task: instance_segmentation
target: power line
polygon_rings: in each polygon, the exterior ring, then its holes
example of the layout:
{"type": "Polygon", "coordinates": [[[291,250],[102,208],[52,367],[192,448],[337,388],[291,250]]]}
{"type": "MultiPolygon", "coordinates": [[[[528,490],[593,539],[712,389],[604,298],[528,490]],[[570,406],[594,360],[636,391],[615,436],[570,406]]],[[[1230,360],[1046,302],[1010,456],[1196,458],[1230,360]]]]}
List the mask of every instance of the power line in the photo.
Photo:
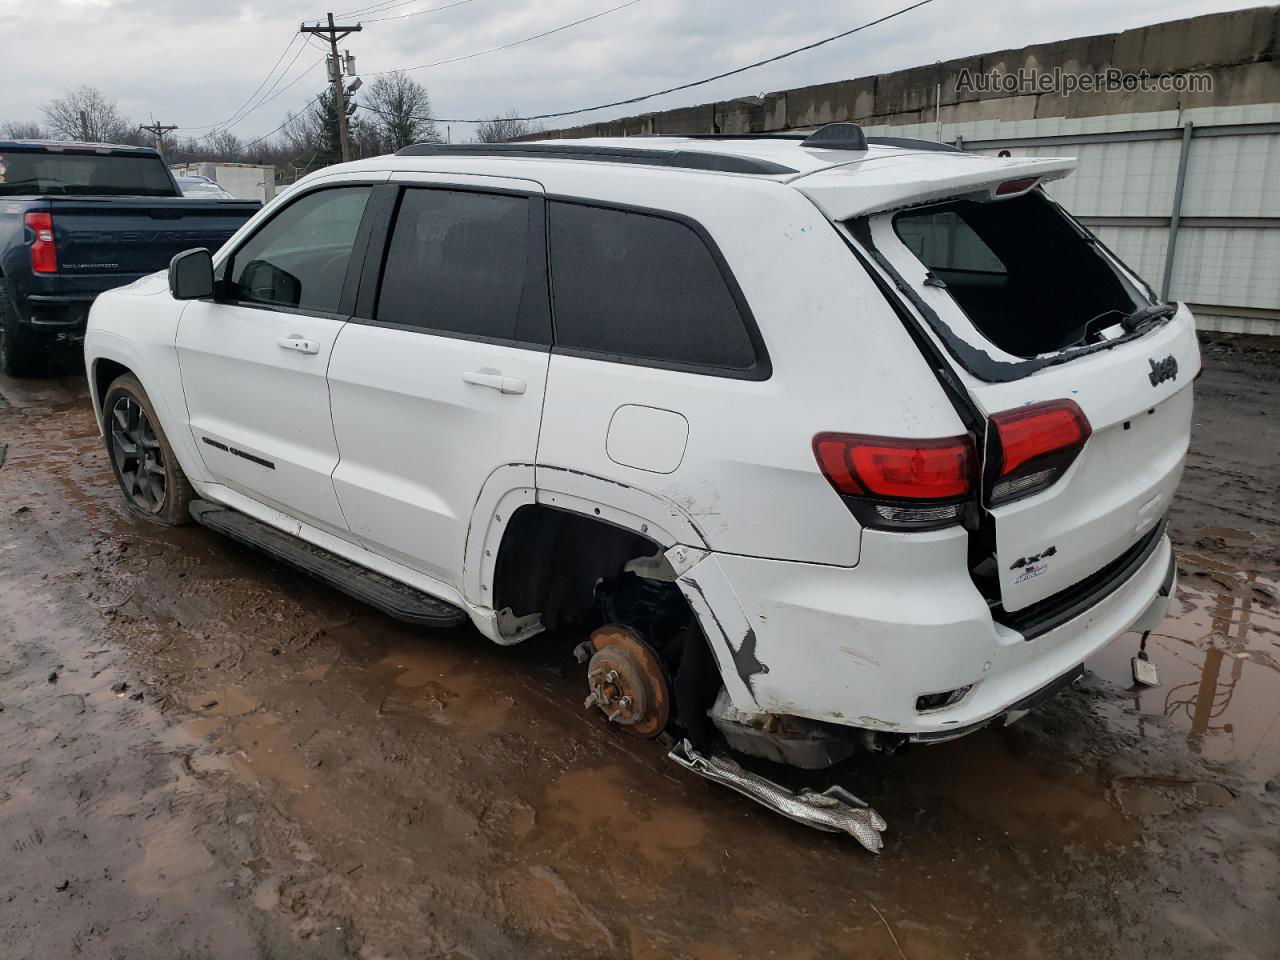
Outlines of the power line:
{"type": "Polygon", "coordinates": [[[361,8],[336,14],[335,17],[351,17],[365,15],[371,13],[383,12],[383,10],[405,5],[415,2],[419,0],[379,0],[379,1],[361,8]]]}
{"type": "Polygon", "coordinates": [[[267,74],[251,94],[226,120],[207,125],[202,125],[179,128],[186,130],[212,129],[222,127],[236,119],[244,108],[255,98],[275,72],[277,68],[292,48],[298,37],[296,33],[290,37],[289,42],[277,59],[267,74]]]}
{"type": "Polygon", "coordinates": [[[267,103],[280,97],[300,81],[306,77],[317,67],[326,61],[323,57],[313,62],[286,85],[273,94],[261,100],[253,107],[236,120],[234,124],[222,129],[228,129],[232,126],[241,123],[252,113],[258,110],[267,103]]]}
{"type": "MultiPolygon", "coordinates": [[[[286,66],[262,95],[252,106],[243,107],[229,119],[218,125],[205,136],[210,136],[230,129],[240,123],[267,103],[280,96],[313,70],[323,59],[314,62],[291,80],[288,84],[280,88],[281,83],[307,48],[309,44],[303,43],[286,66]]],[[[191,129],[206,129],[199,127],[191,129]]]]}
{"type": "MultiPolygon", "coordinates": [[[[620,106],[630,105],[660,96],[689,89],[742,73],[761,66],[773,63],[847,37],[905,14],[935,1],[933,0],[918,0],[918,2],[856,27],[780,54],[702,79],[637,96],[608,103],[562,111],[519,117],[503,117],[510,120],[536,121],[577,115],[620,106]]],[[[428,117],[412,117],[417,121],[444,123],[483,123],[494,118],[475,118],[467,119],[428,117]]],[[[360,109],[377,111],[361,103],[360,109]]]]}
{"type": "MultiPolygon", "coordinates": [[[[369,19],[362,22],[366,23],[373,23],[418,16],[420,15],[438,12],[474,2],[474,0],[455,0],[455,2],[448,4],[407,13],[369,19]]],[[[407,0],[407,2],[417,2],[417,0],[407,0]]]]}
{"type": "Polygon", "coordinates": [[[314,97],[309,101],[295,114],[290,116],[278,126],[266,134],[262,136],[243,144],[241,149],[245,150],[273,136],[296,119],[304,114],[304,112],[321,99],[326,94],[323,92],[314,97]]]}
{"type": "MultiPolygon", "coordinates": [[[[640,0],[628,0],[619,5],[597,13],[525,38],[495,47],[462,56],[402,69],[406,72],[460,62],[527,43],[571,28],[621,10],[642,1],[640,0]]],[[[366,74],[372,76],[396,72],[392,70],[366,74]]]]}

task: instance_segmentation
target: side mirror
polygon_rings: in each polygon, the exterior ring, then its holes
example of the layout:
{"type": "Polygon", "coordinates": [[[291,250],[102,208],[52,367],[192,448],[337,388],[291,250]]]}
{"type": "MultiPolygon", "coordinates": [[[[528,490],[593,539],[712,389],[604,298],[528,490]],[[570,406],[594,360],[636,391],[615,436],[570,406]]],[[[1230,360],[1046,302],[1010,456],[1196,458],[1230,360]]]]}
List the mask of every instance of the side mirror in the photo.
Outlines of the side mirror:
{"type": "Polygon", "coordinates": [[[169,264],[168,279],[169,288],[174,300],[190,300],[211,297],[214,292],[214,279],[211,253],[203,247],[182,252],[173,257],[169,264]]]}

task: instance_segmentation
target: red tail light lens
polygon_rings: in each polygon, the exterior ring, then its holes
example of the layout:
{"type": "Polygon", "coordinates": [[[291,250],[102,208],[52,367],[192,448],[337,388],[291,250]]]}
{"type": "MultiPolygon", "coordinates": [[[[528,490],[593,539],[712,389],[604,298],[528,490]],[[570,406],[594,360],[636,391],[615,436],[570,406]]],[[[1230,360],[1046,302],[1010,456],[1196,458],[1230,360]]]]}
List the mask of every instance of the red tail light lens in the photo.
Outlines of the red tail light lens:
{"type": "Polygon", "coordinates": [[[44,212],[28,212],[24,218],[25,225],[32,233],[34,238],[30,248],[32,272],[40,274],[49,274],[56,273],[58,269],[52,214],[44,212]]]}
{"type": "Polygon", "coordinates": [[[1083,448],[1091,433],[1090,423],[1074,401],[1063,399],[1036,404],[993,415],[991,420],[999,442],[1000,469],[992,490],[991,501],[993,505],[1009,502],[1038,492],[1052,485],[1070,466],[1083,448]]]}
{"type": "Polygon", "coordinates": [[[824,476],[843,497],[855,499],[863,509],[854,510],[861,520],[877,525],[916,528],[944,525],[958,519],[962,504],[973,495],[977,460],[970,436],[935,439],[905,439],[837,433],[821,433],[813,439],[813,451],[824,476]]]}
{"type": "Polygon", "coordinates": [[[1026,192],[1036,184],[1038,178],[1031,178],[1016,179],[1003,182],[997,186],[994,192],[996,196],[1009,196],[1026,192]]]}

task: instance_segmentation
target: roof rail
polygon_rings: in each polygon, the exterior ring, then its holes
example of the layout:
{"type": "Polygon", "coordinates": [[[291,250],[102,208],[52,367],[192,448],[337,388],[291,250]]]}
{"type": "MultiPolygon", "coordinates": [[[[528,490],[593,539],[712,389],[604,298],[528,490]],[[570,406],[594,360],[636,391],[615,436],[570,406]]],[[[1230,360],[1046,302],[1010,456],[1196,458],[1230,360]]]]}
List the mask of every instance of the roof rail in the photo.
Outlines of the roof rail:
{"type": "Polygon", "coordinates": [[[951,144],[935,141],[913,138],[891,137],[869,137],[867,142],[874,145],[923,150],[949,152],[966,152],[951,144]]]}
{"type": "MultiPolygon", "coordinates": [[[[773,140],[802,141],[808,137],[810,133],[776,132],[747,132],[743,133],[708,133],[686,134],[674,134],[668,135],[688,139],[714,141],[729,140],[758,140],[762,139],[773,140]]],[[[637,136],[665,136],[657,135],[643,134],[637,136]]]]}
{"type": "Polygon", "coordinates": [[[864,131],[858,124],[848,122],[826,124],[802,140],[802,146],[810,148],[832,149],[854,151],[866,150],[868,145],[864,131]]]}
{"type": "Polygon", "coordinates": [[[667,150],[566,143],[516,143],[489,144],[443,144],[423,143],[407,146],[398,151],[396,156],[497,156],[594,161],[654,165],[715,172],[773,175],[797,173],[796,169],[772,161],[743,156],[699,152],[695,150],[667,150]]]}

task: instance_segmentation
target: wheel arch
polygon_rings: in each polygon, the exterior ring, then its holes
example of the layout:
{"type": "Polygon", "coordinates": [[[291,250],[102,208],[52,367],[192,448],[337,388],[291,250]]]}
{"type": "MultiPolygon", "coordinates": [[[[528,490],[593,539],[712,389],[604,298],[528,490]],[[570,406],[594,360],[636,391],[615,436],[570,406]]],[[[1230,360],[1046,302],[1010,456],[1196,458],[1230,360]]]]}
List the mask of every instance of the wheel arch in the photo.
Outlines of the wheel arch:
{"type": "Polygon", "coordinates": [[[126,373],[131,374],[139,381],[157,415],[166,437],[188,479],[197,482],[205,480],[207,475],[187,425],[186,407],[175,365],[172,375],[164,378],[157,372],[134,342],[111,332],[90,329],[85,340],[86,365],[92,403],[100,434],[105,430],[103,406],[107,389],[117,377],[126,373]],[[176,391],[177,397],[169,396],[176,391]]]}
{"type": "MultiPolygon", "coordinates": [[[[537,562],[539,544],[562,550],[560,536],[571,526],[570,541],[590,550],[607,565],[629,550],[623,560],[658,557],[674,546],[689,546],[700,552],[706,549],[706,539],[694,520],[676,504],[640,489],[578,471],[532,464],[509,464],[492,472],[476,502],[467,535],[463,568],[463,592],[470,603],[495,611],[496,629],[490,636],[501,644],[517,643],[541,631],[545,624],[511,609],[502,595],[511,589],[513,564],[537,562]],[[544,520],[531,530],[529,517],[531,509],[565,518],[559,529],[554,521],[544,520]],[[516,522],[524,526],[507,535],[516,522]],[[536,542],[531,546],[525,536],[532,535],[536,542]]],[[[574,571],[579,577],[618,572],[584,564],[574,571]]]]}

